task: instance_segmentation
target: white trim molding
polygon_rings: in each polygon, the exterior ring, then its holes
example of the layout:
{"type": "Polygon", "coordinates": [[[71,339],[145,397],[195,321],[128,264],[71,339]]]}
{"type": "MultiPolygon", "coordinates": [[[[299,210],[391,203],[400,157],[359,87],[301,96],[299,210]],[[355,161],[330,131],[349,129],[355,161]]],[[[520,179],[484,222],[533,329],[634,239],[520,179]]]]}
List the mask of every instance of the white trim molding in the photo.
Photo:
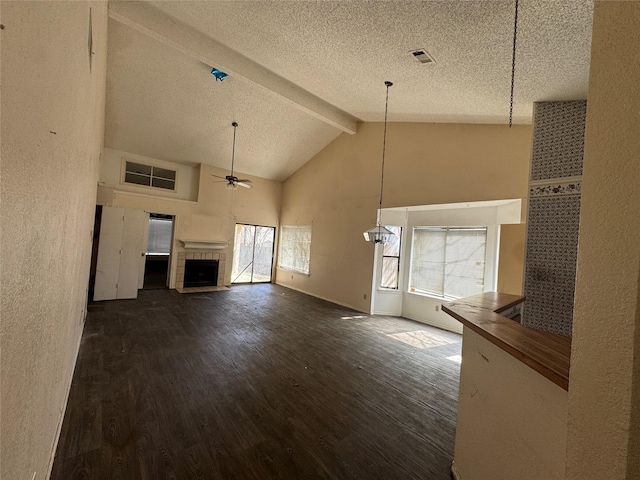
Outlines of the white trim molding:
{"type": "Polygon", "coordinates": [[[184,249],[196,249],[201,250],[203,249],[207,250],[216,249],[223,249],[227,246],[228,242],[224,241],[210,241],[188,240],[179,240],[183,245],[184,249]]]}
{"type": "Polygon", "coordinates": [[[452,461],[451,468],[451,473],[454,480],[462,480],[462,478],[460,474],[455,465],[455,461],[452,461]]]}

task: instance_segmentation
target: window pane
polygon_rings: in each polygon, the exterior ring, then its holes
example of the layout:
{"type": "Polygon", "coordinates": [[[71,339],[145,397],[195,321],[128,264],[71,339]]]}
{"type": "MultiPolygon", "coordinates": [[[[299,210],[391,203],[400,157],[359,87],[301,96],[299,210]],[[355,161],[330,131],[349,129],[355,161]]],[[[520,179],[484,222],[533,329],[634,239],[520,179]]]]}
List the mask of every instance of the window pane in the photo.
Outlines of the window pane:
{"type": "Polygon", "coordinates": [[[151,171],[152,167],[147,165],[138,164],[133,162],[126,162],[126,167],[125,165],[126,172],[129,172],[142,174],[147,175],[151,175],[151,171]]]}
{"type": "Polygon", "coordinates": [[[232,277],[232,283],[247,283],[251,282],[253,266],[252,264],[253,260],[255,226],[236,224],[236,230],[233,254],[232,277]]]}
{"type": "Polygon", "coordinates": [[[485,258],[486,250],[486,229],[460,229],[448,231],[446,243],[446,265],[445,269],[444,290],[445,295],[459,298],[482,293],[484,286],[485,258]]]}
{"type": "Polygon", "coordinates": [[[446,230],[442,229],[430,229],[414,228],[411,258],[411,272],[409,288],[423,291],[440,295],[444,295],[444,272],[445,258],[446,230]]]}
{"type": "Polygon", "coordinates": [[[125,182],[128,183],[143,185],[148,186],[150,185],[150,177],[133,173],[126,173],[125,176],[125,182]]]}
{"type": "Polygon", "coordinates": [[[400,254],[401,234],[402,228],[397,226],[386,226],[387,229],[394,233],[389,239],[383,246],[383,256],[394,256],[398,257],[400,254]]]}
{"type": "Polygon", "coordinates": [[[172,170],[164,169],[156,167],[153,167],[153,176],[155,177],[159,177],[165,179],[171,180],[175,180],[176,172],[172,170]]]}
{"type": "Polygon", "coordinates": [[[283,226],[281,229],[281,235],[278,259],[278,267],[293,270],[308,274],[309,270],[311,235],[311,226],[305,226],[301,227],[295,226],[283,226]]]}
{"type": "Polygon", "coordinates": [[[175,184],[173,180],[168,180],[160,178],[153,178],[152,181],[152,186],[154,187],[172,190],[174,189],[175,184]]]}
{"type": "Polygon", "coordinates": [[[381,287],[385,288],[396,289],[398,288],[399,258],[397,257],[383,257],[381,287]]]}
{"type": "Polygon", "coordinates": [[[147,254],[169,254],[170,252],[172,233],[172,220],[154,218],[150,218],[149,221],[148,229],[147,254]]]}
{"type": "Polygon", "coordinates": [[[271,227],[266,227],[258,226],[256,228],[254,257],[253,275],[252,282],[271,282],[271,277],[274,236],[275,229],[271,227]]]}

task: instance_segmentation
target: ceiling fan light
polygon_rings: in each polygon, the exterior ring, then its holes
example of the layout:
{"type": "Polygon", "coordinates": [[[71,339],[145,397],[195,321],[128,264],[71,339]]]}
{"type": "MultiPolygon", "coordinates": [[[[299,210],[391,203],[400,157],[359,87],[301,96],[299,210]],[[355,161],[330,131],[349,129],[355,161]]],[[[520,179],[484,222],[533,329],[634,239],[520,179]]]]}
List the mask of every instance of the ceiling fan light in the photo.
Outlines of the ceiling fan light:
{"type": "Polygon", "coordinates": [[[383,244],[389,241],[389,240],[394,233],[389,230],[382,225],[378,225],[362,233],[365,239],[365,240],[375,244],[379,243],[383,244]]]}

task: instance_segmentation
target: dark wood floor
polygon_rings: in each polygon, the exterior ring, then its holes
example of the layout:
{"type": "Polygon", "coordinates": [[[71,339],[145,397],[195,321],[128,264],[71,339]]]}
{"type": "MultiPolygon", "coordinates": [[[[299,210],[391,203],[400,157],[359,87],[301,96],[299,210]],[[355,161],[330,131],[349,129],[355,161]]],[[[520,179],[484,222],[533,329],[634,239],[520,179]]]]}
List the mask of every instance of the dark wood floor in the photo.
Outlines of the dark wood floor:
{"type": "Polygon", "coordinates": [[[182,295],[172,290],[142,290],[138,299],[103,302],[90,307],[51,478],[55,480],[90,479],[386,479],[448,479],[453,452],[459,364],[447,358],[460,354],[460,337],[410,321],[388,317],[372,317],[272,284],[233,286],[230,291],[182,295]]]}

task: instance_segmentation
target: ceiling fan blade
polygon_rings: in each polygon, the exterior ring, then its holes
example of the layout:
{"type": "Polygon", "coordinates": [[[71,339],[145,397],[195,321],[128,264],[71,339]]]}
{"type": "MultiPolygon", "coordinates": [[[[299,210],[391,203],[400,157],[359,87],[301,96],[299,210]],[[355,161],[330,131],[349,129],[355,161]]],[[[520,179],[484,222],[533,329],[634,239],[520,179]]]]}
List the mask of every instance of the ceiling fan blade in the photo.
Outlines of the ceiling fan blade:
{"type": "Polygon", "coordinates": [[[252,185],[250,180],[246,179],[238,179],[240,180],[236,180],[234,183],[245,188],[252,188],[252,185]]]}
{"type": "Polygon", "coordinates": [[[212,174],[209,175],[216,177],[216,178],[225,179],[226,181],[226,177],[216,175],[212,174]]]}

